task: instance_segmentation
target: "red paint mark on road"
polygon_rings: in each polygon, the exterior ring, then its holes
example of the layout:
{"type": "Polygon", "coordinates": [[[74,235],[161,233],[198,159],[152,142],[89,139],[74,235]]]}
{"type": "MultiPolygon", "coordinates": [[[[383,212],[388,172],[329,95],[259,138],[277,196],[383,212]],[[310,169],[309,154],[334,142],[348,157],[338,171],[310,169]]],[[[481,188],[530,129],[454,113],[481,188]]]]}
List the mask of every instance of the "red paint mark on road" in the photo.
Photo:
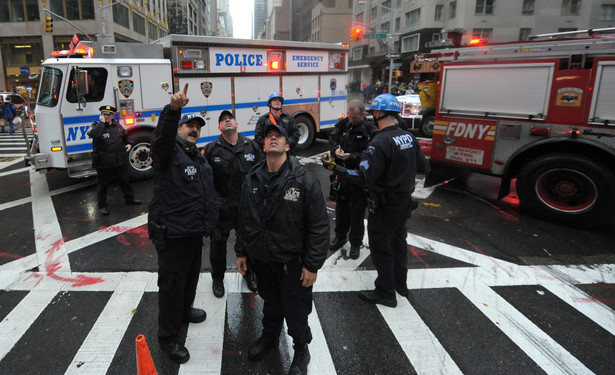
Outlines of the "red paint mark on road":
{"type": "Polygon", "coordinates": [[[0,252],[0,257],[16,259],[20,259],[24,257],[16,254],[13,254],[5,252],[0,252]]]}
{"type": "Polygon", "coordinates": [[[595,297],[598,301],[606,305],[615,305],[615,299],[610,299],[595,297]]]}
{"type": "Polygon", "coordinates": [[[347,277],[343,276],[341,276],[341,278],[343,281],[347,281],[347,277]]]}
{"type": "Polygon", "coordinates": [[[574,297],[571,299],[575,302],[579,302],[592,303],[598,302],[595,299],[587,297],[574,297]]]}
{"type": "Polygon", "coordinates": [[[62,267],[59,262],[54,260],[53,254],[61,250],[61,248],[64,244],[65,237],[64,237],[52,244],[52,246],[46,251],[47,257],[46,261],[44,265],[46,276],[58,281],[69,283],[71,283],[73,287],[78,287],[96,284],[104,281],[104,279],[95,277],[91,277],[80,274],[74,277],[64,277],[57,274],[57,272],[61,270],[62,267]]]}
{"type": "Polygon", "coordinates": [[[36,284],[35,282],[35,287],[39,285],[39,284],[42,280],[43,276],[37,273],[32,273],[23,281],[26,281],[30,279],[31,277],[35,277],[37,280],[36,284]]]}
{"type": "Polygon", "coordinates": [[[32,183],[30,182],[27,183],[23,186],[31,187],[32,185],[32,183]]]}
{"type": "Polygon", "coordinates": [[[418,259],[428,268],[430,268],[430,266],[428,263],[423,260],[422,256],[426,256],[427,255],[426,251],[420,250],[412,246],[407,246],[410,248],[412,255],[418,259]]]}
{"type": "Polygon", "coordinates": [[[130,246],[130,243],[126,240],[124,234],[117,236],[117,241],[124,245],[129,246],[130,246]]]}
{"type": "Polygon", "coordinates": [[[483,255],[487,256],[491,261],[492,262],[506,273],[509,277],[514,278],[514,276],[510,273],[497,262],[494,258],[489,256],[485,253],[479,248],[471,242],[467,240],[464,241],[470,245],[470,246],[483,255]]]}

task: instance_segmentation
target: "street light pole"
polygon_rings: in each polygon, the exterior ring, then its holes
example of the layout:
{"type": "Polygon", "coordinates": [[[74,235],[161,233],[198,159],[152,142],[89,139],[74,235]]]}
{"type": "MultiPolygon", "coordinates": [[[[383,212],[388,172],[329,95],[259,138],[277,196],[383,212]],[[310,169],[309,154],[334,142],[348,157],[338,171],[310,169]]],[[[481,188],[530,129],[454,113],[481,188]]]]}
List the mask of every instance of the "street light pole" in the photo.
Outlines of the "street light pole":
{"type": "Polygon", "coordinates": [[[104,6],[102,6],[102,0],[100,0],[99,3],[99,12],[101,23],[101,34],[99,38],[98,37],[99,41],[103,41],[103,43],[106,36],[105,21],[103,13],[103,9],[104,10],[115,5],[120,4],[119,2],[112,2],[108,5],[104,6]]]}

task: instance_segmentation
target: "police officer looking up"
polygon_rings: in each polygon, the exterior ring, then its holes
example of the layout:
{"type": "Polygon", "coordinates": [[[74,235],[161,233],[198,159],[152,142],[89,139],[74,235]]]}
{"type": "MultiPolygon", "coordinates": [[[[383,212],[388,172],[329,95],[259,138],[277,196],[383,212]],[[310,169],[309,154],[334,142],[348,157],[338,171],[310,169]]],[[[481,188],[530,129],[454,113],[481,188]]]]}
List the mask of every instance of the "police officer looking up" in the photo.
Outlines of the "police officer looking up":
{"type": "Polygon", "coordinates": [[[288,135],[288,143],[291,149],[291,150],[295,147],[299,140],[300,134],[297,126],[293,117],[283,112],[282,110],[284,99],[279,93],[274,93],[270,95],[267,106],[271,109],[269,113],[260,117],[259,118],[255,127],[254,139],[262,149],[264,147],[265,139],[265,131],[269,125],[273,124],[284,128],[288,135]]]}
{"type": "MultiPolygon", "coordinates": [[[[218,226],[211,235],[210,260],[212,267],[212,287],[214,295],[219,298],[223,296],[225,292],[223,279],[226,268],[227,241],[231,230],[237,228],[238,211],[242,185],[246,175],[254,165],[258,164],[264,157],[262,150],[257,143],[238,132],[238,125],[231,111],[225,110],[219,115],[219,127],[221,134],[216,140],[208,144],[205,149],[205,156],[214,170],[214,184],[221,201],[220,216],[218,226]]],[[[248,287],[253,292],[257,292],[257,285],[253,272],[249,269],[244,276],[248,287]]]]}
{"type": "Polygon", "coordinates": [[[102,215],[108,215],[107,194],[108,184],[115,177],[124,195],[125,204],[130,205],[141,205],[143,201],[135,199],[133,191],[129,182],[128,171],[127,153],[132,149],[132,141],[128,136],[125,130],[114,117],[117,108],[107,105],[99,107],[101,113],[100,121],[93,123],[89,129],[88,134],[93,140],[93,165],[96,169],[98,174],[97,191],[98,207],[102,215]]]}
{"type": "Polygon", "coordinates": [[[158,335],[160,347],[173,362],[186,363],[191,356],[181,341],[180,334],[182,323],[200,323],[207,318],[204,310],[191,307],[194,301],[201,265],[203,237],[208,235],[217,224],[219,202],[213,184],[213,170],[198,150],[196,146],[204,120],[196,115],[185,115],[180,119],[182,107],[186,106],[189,100],[187,95],[188,83],[183,90],[171,95],[170,105],[165,106],[159,118],[158,124],[153,133],[152,151],[153,165],[155,169],[154,194],[149,206],[149,218],[148,227],[149,235],[156,247],[158,258],[159,313],[158,322],[158,335]]]}
{"type": "Polygon", "coordinates": [[[312,309],[312,286],[317,278],[317,272],[322,266],[326,258],[329,238],[329,224],[323,195],[317,178],[303,167],[294,156],[287,154],[290,149],[285,128],[270,124],[264,133],[266,161],[260,163],[249,172],[243,184],[237,230],[236,263],[240,274],[245,274],[249,265],[256,274],[259,294],[264,300],[261,337],[248,347],[248,359],[258,361],[271,349],[277,347],[284,319],[288,327],[288,334],[293,338],[294,355],[289,374],[306,374],[310,356],[307,345],[313,339],[307,318],[312,309]]]}
{"type": "Polygon", "coordinates": [[[407,287],[407,265],[406,220],[410,217],[412,201],[411,194],[414,190],[417,170],[428,170],[427,162],[416,139],[408,132],[399,128],[396,122],[396,116],[400,111],[400,106],[396,98],[390,94],[382,94],[375,98],[369,108],[378,124],[380,131],[372,140],[364,153],[358,169],[347,169],[336,164],[331,157],[323,158],[323,166],[342,175],[349,182],[369,188],[368,199],[369,216],[368,221],[368,233],[371,256],[378,275],[375,282],[375,290],[360,292],[358,297],[369,303],[395,307],[397,303],[395,291],[405,297],[409,294],[407,287]]]}
{"type": "MultiPolygon", "coordinates": [[[[351,184],[341,178],[335,172],[331,175],[333,183],[331,188],[335,190],[334,194],[336,202],[335,236],[328,248],[332,251],[338,251],[347,241],[347,235],[350,230],[350,250],[349,257],[356,260],[359,256],[364,233],[364,220],[366,204],[366,198],[362,186],[351,184]]],[[[349,169],[357,169],[361,160],[361,154],[367,147],[373,135],[378,132],[378,128],[369,120],[364,119],[365,106],[361,100],[355,99],[348,102],[347,117],[339,121],[329,135],[329,143],[331,155],[335,155],[334,159],[337,164],[349,169]]],[[[344,251],[343,256],[347,258],[344,251]]]]}

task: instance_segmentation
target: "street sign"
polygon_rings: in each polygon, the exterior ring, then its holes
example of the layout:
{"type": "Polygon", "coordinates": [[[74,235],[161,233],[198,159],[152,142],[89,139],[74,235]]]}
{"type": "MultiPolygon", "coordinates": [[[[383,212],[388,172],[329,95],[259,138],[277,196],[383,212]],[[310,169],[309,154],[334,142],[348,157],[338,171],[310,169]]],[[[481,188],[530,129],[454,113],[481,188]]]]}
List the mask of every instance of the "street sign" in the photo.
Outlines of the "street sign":
{"type": "Polygon", "coordinates": [[[387,35],[386,33],[374,33],[370,34],[365,34],[364,38],[365,37],[367,39],[386,39],[387,35]]]}
{"type": "Polygon", "coordinates": [[[389,59],[395,59],[400,58],[400,53],[389,53],[385,56],[389,59]]]}
{"type": "Polygon", "coordinates": [[[394,63],[393,65],[393,69],[401,69],[402,64],[400,63],[394,63]]]}

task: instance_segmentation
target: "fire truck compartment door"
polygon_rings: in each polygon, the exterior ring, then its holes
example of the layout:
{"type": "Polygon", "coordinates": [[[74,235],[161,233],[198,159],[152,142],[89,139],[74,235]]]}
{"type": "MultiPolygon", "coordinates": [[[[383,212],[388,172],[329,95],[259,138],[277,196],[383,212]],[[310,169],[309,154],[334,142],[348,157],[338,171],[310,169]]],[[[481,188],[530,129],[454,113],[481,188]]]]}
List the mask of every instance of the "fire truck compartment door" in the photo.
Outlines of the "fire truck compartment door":
{"type": "MultiPolygon", "coordinates": [[[[248,136],[253,136],[255,127],[259,117],[268,114],[267,100],[271,94],[280,91],[280,78],[277,76],[252,76],[248,77],[234,77],[235,101],[235,114],[238,124],[240,132],[248,136]]],[[[286,97],[285,92],[282,96],[286,97]]]]}
{"type": "Polygon", "coordinates": [[[442,87],[438,111],[442,114],[469,114],[486,116],[528,118],[545,118],[548,110],[549,97],[554,69],[554,63],[532,63],[530,64],[479,64],[444,66],[443,71],[442,87]]]}
{"type": "Polygon", "coordinates": [[[154,64],[142,64],[140,68],[140,83],[143,93],[148,93],[142,96],[142,106],[143,110],[147,110],[163,108],[170,101],[170,97],[173,93],[173,89],[170,63],[158,63],[154,64]]]}
{"type": "Polygon", "coordinates": [[[615,61],[606,61],[602,62],[599,62],[596,76],[596,80],[589,119],[591,123],[597,123],[602,124],[615,125],[615,61]]]}
{"type": "Polygon", "coordinates": [[[320,130],[333,127],[341,117],[341,116],[346,114],[347,93],[346,88],[346,74],[337,74],[335,75],[322,75],[320,79],[320,90],[321,94],[320,109],[320,130]]]}

